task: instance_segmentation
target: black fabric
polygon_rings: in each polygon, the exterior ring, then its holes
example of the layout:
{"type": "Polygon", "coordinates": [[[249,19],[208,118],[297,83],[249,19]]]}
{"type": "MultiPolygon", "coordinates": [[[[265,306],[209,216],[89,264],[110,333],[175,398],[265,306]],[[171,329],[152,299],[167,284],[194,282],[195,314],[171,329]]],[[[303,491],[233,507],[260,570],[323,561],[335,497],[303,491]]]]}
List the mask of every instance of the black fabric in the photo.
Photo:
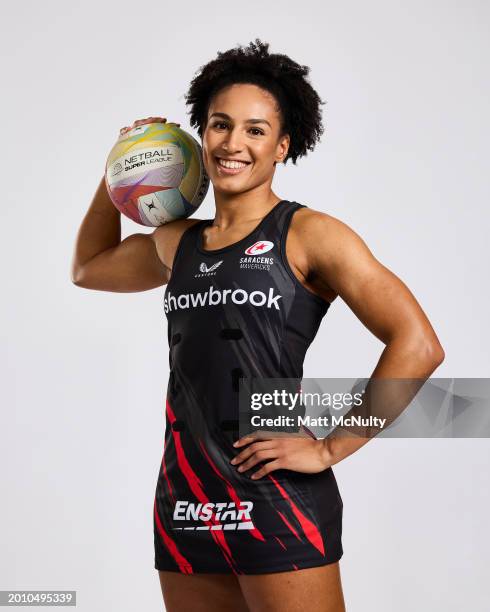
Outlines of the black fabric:
{"type": "Polygon", "coordinates": [[[170,373],[166,401],[166,423],[164,453],[157,483],[154,507],[155,568],[186,573],[219,573],[252,574],[294,570],[336,562],[342,555],[342,500],[331,468],[317,474],[305,474],[282,469],[256,481],[249,476],[261,466],[240,474],[230,461],[238,452],[232,445],[237,438],[238,420],[238,383],[242,377],[302,378],[304,357],[329,306],[328,302],[304,287],[294,275],[285,256],[286,237],[292,215],[304,205],[284,200],[279,202],[250,234],[238,242],[221,249],[204,251],[201,233],[213,220],[198,222],[185,231],[177,249],[170,281],[165,290],[164,307],[168,323],[170,373]]]}

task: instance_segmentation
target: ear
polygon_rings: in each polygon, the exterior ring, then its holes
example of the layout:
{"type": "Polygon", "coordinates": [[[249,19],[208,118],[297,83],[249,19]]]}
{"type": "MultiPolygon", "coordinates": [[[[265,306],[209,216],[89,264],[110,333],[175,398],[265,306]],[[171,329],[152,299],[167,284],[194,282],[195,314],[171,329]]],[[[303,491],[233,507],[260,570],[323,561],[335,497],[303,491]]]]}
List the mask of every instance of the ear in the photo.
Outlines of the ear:
{"type": "Polygon", "coordinates": [[[288,152],[290,144],[290,138],[289,134],[284,134],[279,140],[276,149],[275,163],[279,163],[283,162],[288,152]]]}

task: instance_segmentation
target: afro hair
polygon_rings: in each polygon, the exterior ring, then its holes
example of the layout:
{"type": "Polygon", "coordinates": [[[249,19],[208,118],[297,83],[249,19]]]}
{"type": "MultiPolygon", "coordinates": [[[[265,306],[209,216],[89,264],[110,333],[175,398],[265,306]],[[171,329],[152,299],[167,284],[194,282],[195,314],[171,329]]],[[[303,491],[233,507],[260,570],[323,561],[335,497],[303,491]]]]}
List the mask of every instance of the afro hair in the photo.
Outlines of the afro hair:
{"type": "Polygon", "coordinates": [[[283,163],[290,158],[295,165],[297,158],[307,155],[307,151],[313,151],[324,130],[322,123],[321,104],[325,104],[307,79],[310,70],[308,66],[300,65],[284,54],[272,54],[268,52],[269,44],[257,39],[246,47],[241,45],[223,52],[218,52],[217,58],[200,67],[196,73],[185,96],[186,104],[190,106],[190,125],[196,128],[201,139],[206,126],[208,110],[212,99],[222,88],[239,83],[254,84],[271,93],[276,100],[280,111],[281,131],[280,136],[290,134],[290,146],[283,163]]]}

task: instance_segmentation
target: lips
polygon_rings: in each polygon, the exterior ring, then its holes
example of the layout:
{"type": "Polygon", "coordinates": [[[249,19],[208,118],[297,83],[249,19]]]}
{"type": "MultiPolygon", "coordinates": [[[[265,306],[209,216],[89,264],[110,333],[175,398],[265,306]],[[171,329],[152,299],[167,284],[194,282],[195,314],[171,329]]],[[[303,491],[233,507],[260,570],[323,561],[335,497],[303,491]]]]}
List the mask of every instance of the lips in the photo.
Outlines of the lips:
{"type": "Polygon", "coordinates": [[[215,157],[215,162],[218,169],[218,173],[225,175],[233,175],[238,174],[244,171],[251,163],[244,160],[226,160],[223,158],[215,157]],[[226,161],[236,161],[247,164],[243,166],[238,168],[227,168],[219,163],[220,158],[226,161]]]}

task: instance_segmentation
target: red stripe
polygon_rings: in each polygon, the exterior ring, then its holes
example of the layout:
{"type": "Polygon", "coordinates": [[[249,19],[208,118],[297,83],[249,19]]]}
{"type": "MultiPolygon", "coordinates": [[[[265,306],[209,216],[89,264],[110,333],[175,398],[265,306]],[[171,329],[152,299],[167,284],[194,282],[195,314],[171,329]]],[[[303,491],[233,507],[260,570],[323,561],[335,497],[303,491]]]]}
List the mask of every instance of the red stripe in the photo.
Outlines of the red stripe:
{"type": "Polygon", "coordinates": [[[287,519],[280,511],[276,509],[276,510],[281,517],[283,521],[296,537],[298,540],[302,540],[301,539],[299,535],[295,528],[293,527],[287,519]]]}
{"type": "MultiPolygon", "coordinates": [[[[180,437],[180,432],[176,431],[172,429],[172,434],[174,439],[179,466],[187,481],[192,491],[198,500],[203,503],[207,503],[210,501],[205,494],[203,490],[201,481],[191,467],[185,455],[180,437]]],[[[222,531],[210,529],[210,533],[217,544],[220,548],[226,560],[234,572],[237,573],[234,566],[235,561],[222,531]]],[[[166,404],[167,412],[171,426],[175,422],[176,418],[167,397],[166,404]]],[[[211,521],[204,521],[208,526],[220,524],[213,513],[211,521]]]]}
{"type": "Polygon", "coordinates": [[[294,503],[284,489],[271,474],[267,474],[274,483],[280,492],[284,499],[288,501],[307,538],[318,551],[323,555],[325,555],[323,540],[319,531],[315,524],[306,517],[294,503]]]}
{"type": "Polygon", "coordinates": [[[166,532],[160,520],[157,509],[156,500],[155,498],[154,505],[154,514],[157,528],[164,543],[179,567],[181,572],[185,574],[193,574],[193,569],[191,564],[180,552],[175,543],[166,532]]]}
{"type": "MultiPolygon", "coordinates": [[[[228,493],[230,497],[238,508],[241,501],[236,491],[232,485],[220,472],[208,454],[201,440],[199,442],[202,450],[212,468],[219,477],[225,482],[228,493]]],[[[254,528],[250,530],[251,535],[260,540],[265,541],[263,534],[254,526],[254,528]]]]}
{"type": "Polygon", "coordinates": [[[274,537],[278,542],[284,550],[287,550],[286,546],[283,543],[277,536],[274,536],[274,537]]]}
{"type": "Polygon", "coordinates": [[[162,459],[162,465],[164,476],[167,482],[169,489],[170,495],[174,504],[176,500],[174,494],[173,495],[173,490],[170,479],[169,478],[167,472],[165,458],[165,450],[162,459]]]}

